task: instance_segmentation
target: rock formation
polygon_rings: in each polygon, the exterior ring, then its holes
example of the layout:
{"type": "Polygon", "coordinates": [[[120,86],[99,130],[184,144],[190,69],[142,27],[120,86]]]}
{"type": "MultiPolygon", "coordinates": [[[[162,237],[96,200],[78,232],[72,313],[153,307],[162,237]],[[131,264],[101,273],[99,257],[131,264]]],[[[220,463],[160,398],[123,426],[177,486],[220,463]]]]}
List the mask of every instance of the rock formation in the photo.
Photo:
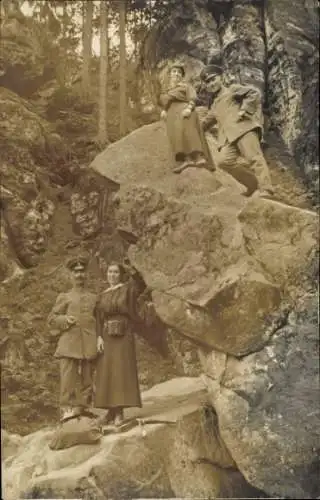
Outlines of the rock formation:
{"type": "Polygon", "coordinates": [[[243,188],[222,171],[210,172],[205,169],[190,168],[178,175],[173,174],[164,125],[159,122],[139,129],[108,148],[93,161],[91,168],[118,186],[119,205],[116,214],[118,226],[131,236],[128,254],[132,263],[139,271],[150,289],[157,313],[163,322],[199,346],[200,357],[213,407],[217,413],[220,431],[231,455],[250,484],[272,496],[294,497],[295,490],[304,498],[310,498],[316,487],[313,481],[308,485],[307,476],[315,466],[316,454],[314,444],[318,439],[318,415],[315,407],[316,337],[312,319],[301,337],[300,320],[293,321],[289,313],[310,287],[311,271],[317,248],[318,215],[308,208],[294,175],[281,179],[281,152],[273,153],[273,162],[269,161],[272,176],[277,176],[276,188],[282,193],[281,183],[291,181],[291,195],[283,198],[283,203],[254,197],[248,199],[241,195],[243,188]],[[299,432],[296,428],[307,405],[311,409],[306,418],[306,427],[315,429],[311,435],[300,435],[298,452],[295,435],[299,432]],[[303,384],[298,375],[303,371],[303,384]]]}
{"type": "MultiPolygon", "coordinates": [[[[1,111],[0,140],[3,153],[1,165],[1,209],[5,242],[6,263],[4,267],[2,280],[10,277],[10,256],[23,267],[27,268],[36,265],[42,252],[47,248],[48,237],[50,233],[52,217],[54,213],[54,203],[50,199],[39,183],[41,172],[36,167],[36,162],[50,154],[52,145],[58,139],[47,123],[37,115],[32,105],[5,88],[0,88],[0,95],[1,111]],[[15,163],[19,163],[20,168],[16,168],[15,163]]],[[[58,136],[61,145],[62,141],[58,136]]]]}
{"type": "Polygon", "coordinates": [[[151,67],[162,73],[173,59],[178,58],[186,63],[189,77],[196,79],[203,66],[221,57],[226,81],[248,83],[255,86],[261,91],[265,106],[267,129],[276,131],[291,154],[296,158],[298,167],[302,174],[309,182],[309,188],[318,193],[319,172],[318,167],[318,123],[319,67],[318,8],[315,1],[295,2],[284,0],[259,1],[243,0],[186,0],[176,3],[170,14],[170,18],[157,25],[151,32],[145,46],[143,61],[146,67],[151,67]]]}
{"type": "Polygon", "coordinates": [[[165,323],[176,328],[193,339],[234,355],[246,354],[267,341],[262,326],[266,318],[278,310],[282,298],[289,298],[300,283],[316,247],[317,233],[317,215],[312,211],[262,199],[247,199],[240,194],[242,187],[221,171],[213,174],[205,169],[189,169],[178,176],[171,173],[170,158],[163,124],[158,123],[143,127],[110,147],[93,161],[92,168],[120,186],[119,196],[118,225],[135,234],[138,243],[129,247],[129,257],[153,291],[153,299],[158,313],[165,323]],[[242,333],[238,335],[236,324],[242,333]]]}
{"type": "Polygon", "coordinates": [[[316,327],[317,323],[317,298],[315,293],[303,299],[293,312],[278,325],[278,329],[264,348],[257,352],[239,359],[214,350],[209,353],[203,351],[200,356],[206,373],[207,385],[212,403],[217,412],[221,436],[241,472],[250,484],[267,492],[271,497],[300,498],[316,498],[319,494],[317,475],[319,464],[319,441],[318,368],[318,357],[319,341],[316,327]]]}
{"type": "MultiPolygon", "coordinates": [[[[295,2],[284,0],[186,0],[174,2],[170,16],[151,32],[143,53],[144,64],[162,76],[169,62],[178,57],[187,65],[187,76],[196,81],[202,67],[221,56],[226,81],[248,82],[261,90],[265,115],[264,151],[279,201],[243,198],[243,187],[225,173],[189,168],[178,176],[173,174],[164,124],[156,122],[139,129],[109,147],[95,158],[90,169],[73,159],[63,134],[72,127],[72,141],[84,148],[92,139],[75,138],[84,123],[92,130],[92,117],[59,113],[59,127],[54,127],[28,98],[53,76],[41,61],[41,47],[32,37],[31,24],[10,15],[2,27],[3,49],[0,59],[0,86],[1,204],[3,252],[0,263],[1,308],[2,414],[5,428],[21,434],[38,431],[23,437],[4,431],[2,439],[6,498],[49,496],[96,498],[119,497],[258,497],[313,498],[320,496],[318,483],[319,417],[317,392],[318,358],[316,273],[318,234],[315,194],[318,186],[318,13],[315,1],[295,2]],[[139,427],[119,436],[105,436],[99,445],[52,452],[48,448],[57,414],[58,367],[52,359],[54,348],[45,328],[46,317],[58,293],[68,287],[62,261],[82,248],[92,253],[89,288],[97,291],[104,285],[103,268],[105,261],[128,255],[150,289],[159,320],[166,325],[171,357],[164,361],[141,341],[137,342],[140,384],[149,387],[179,375],[174,359],[179,359],[181,373],[203,374],[201,379],[176,378],[145,392],[142,417],[177,421],[145,425],[146,437],[139,427]]],[[[207,135],[213,156],[217,153],[213,136],[207,135]]]]}
{"type": "Polygon", "coordinates": [[[45,54],[43,48],[34,28],[32,20],[25,17],[21,12],[18,5],[17,6],[13,0],[10,6],[11,10],[1,21],[1,42],[0,69],[0,86],[12,89],[16,93],[24,97],[28,97],[44,83],[48,81],[53,75],[53,68],[48,67],[47,63],[44,64],[45,54]]]}
{"type": "Polygon", "coordinates": [[[216,416],[207,405],[207,394],[203,382],[196,378],[176,378],[154,387],[143,394],[144,408],[138,414],[141,418],[141,424],[122,435],[105,435],[100,443],[86,446],[82,445],[58,451],[51,451],[48,446],[55,429],[46,428],[23,438],[2,432],[2,449],[4,478],[3,487],[6,500],[12,500],[22,495],[26,498],[46,497],[71,498],[76,494],[83,498],[99,499],[110,498],[159,498],[178,497],[182,498],[209,497],[233,497],[239,495],[250,498],[258,498],[262,492],[250,486],[239,471],[220,437],[216,422],[216,416]]]}
{"type": "Polygon", "coordinates": [[[201,378],[177,378],[154,387],[143,394],[143,410],[129,412],[147,422],[123,434],[105,436],[99,444],[88,446],[80,445],[66,450],[52,451],[47,447],[55,429],[47,428],[23,437],[2,432],[3,490],[9,500],[25,493],[27,498],[44,497],[71,497],[76,494],[86,498],[101,499],[109,495],[113,497],[187,497],[210,496],[228,498],[242,497],[251,498],[281,497],[286,498],[315,498],[319,495],[317,451],[319,436],[317,393],[317,374],[318,340],[316,332],[317,316],[317,299],[312,293],[296,310],[283,318],[268,345],[254,354],[238,358],[218,351],[201,349],[200,356],[205,376],[201,378]]]}

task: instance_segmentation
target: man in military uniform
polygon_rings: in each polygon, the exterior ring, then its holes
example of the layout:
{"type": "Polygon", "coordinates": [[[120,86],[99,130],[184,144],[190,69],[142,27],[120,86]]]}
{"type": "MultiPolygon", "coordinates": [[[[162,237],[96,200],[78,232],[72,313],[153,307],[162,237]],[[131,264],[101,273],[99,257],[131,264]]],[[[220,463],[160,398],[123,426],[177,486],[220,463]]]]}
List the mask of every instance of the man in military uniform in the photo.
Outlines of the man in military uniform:
{"type": "Polygon", "coordinates": [[[236,84],[225,87],[222,82],[222,68],[218,65],[209,65],[202,70],[200,77],[205,84],[208,92],[211,96],[211,101],[208,112],[202,122],[203,130],[208,130],[212,125],[216,125],[219,155],[216,159],[217,166],[231,174],[236,180],[247,187],[246,196],[250,196],[256,190],[262,196],[273,196],[273,189],[268,166],[265,160],[260,143],[263,131],[263,117],[260,92],[251,86],[236,84]],[[239,163],[239,155],[243,157],[249,168],[245,170],[239,163]]]}
{"type": "Polygon", "coordinates": [[[94,309],[96,301],[96,295],[86,290],[85,285],[86,271],[89,260],[85,255],[67,260],[66,266],[69,271],[73,286],[69,292],[59,294],[55,304],[48,318],[48,324],[59,337],[55,357],[60,358],[60,396],[61,420],[82,413],[91,404],[93,387],[94,360],[97,354],[94,309]]]}

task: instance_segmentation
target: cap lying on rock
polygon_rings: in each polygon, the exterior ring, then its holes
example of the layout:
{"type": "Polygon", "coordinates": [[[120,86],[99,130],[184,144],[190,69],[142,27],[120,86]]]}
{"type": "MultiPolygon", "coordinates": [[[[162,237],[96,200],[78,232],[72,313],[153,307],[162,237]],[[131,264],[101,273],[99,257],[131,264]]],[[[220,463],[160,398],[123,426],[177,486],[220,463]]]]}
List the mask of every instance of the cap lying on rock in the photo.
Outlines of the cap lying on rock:
{"type": "Polygon", "coordinates": [[[73,271],[78,270],[84,270],[88,267],[89,259],[87,256],[76,256],[78,257],[73,257],[67,260],[66,265],[68,269],[73,271]]]}

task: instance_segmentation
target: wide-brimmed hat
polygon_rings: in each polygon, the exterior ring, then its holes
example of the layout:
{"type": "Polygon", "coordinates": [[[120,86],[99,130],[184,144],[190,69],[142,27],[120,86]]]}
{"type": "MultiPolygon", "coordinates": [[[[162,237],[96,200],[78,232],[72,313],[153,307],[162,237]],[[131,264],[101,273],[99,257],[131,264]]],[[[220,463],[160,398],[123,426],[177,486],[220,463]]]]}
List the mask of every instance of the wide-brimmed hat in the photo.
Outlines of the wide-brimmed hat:
{"type": "Polygon", "coordinates": [[[183,76],[185,76],[185,68],[183,64],[179,62],[176,62],[169,66],[169,71],[170,73],[172,69],[176,68],[180,70],[183,76]]]}

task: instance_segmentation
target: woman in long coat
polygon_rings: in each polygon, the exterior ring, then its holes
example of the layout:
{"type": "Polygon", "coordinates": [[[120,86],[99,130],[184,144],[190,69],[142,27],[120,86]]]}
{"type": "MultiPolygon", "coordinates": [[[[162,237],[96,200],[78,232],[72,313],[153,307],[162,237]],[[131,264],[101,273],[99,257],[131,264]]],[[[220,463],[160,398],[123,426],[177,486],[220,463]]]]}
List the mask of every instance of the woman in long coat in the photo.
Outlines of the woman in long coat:
{"type": "Polygon", "coordinates": [[[196,92],[192,85],[184,80],[185,72],[183,65],[172,65],[169,75],[170,79],[169,88],[160,94],[159,102],[163,109],[160,117],[166,121],[167,133],[171,148],[174,158],[177,163],[173,171],[178,174],[190,166],[197,167],[207,167],[211,170],[215,170],[209,148],[197,114],[195,110],[195,104],[197,96],[196,92]]]}
{"type": "Polygon", "coordinates": [[[100,354],[97,361],[95,407],[109,409],[107,421],[120,425],[123,420],[123,409],[129,407],[141,407],[141,399],[138,379],[137,366],[133,328],[135,321],[141,321],[139,317],[137,300],[139,292],[139,282],[132,278],[127,282],[123,283],[124,269],[119,263],[113,263],[108,266],[107,275],[109,287],[100,294],[95,309],[97,336],[97,349],[100,354]]]}

